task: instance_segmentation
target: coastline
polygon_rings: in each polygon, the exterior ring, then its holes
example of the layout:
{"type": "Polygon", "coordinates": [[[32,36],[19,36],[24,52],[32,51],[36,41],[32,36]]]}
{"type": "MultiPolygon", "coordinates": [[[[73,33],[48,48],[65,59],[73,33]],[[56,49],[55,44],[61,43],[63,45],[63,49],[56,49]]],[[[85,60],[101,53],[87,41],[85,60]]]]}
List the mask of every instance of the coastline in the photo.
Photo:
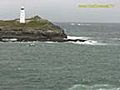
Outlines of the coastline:
{"type": "Polygon", "coordinates": [[[33,41],[48,41],[59,42],[63,42],[74,41],[74,42],[78,41],[83,42],[87,40],[77,39],[71,39],[67,38],[67,35],[62,28],[56,25],[55,25],[49,21],[41,18],[42,17],[36,16],[35,16],[27,19],[26,18],[26,23],[24,24],[19,23],[19,19],[12,20],[8,20],[6,21],[0,20],[0,41],[5,42],[10,42],[8,41],[14,42],[18,41],[22,42],[33,41]]]}

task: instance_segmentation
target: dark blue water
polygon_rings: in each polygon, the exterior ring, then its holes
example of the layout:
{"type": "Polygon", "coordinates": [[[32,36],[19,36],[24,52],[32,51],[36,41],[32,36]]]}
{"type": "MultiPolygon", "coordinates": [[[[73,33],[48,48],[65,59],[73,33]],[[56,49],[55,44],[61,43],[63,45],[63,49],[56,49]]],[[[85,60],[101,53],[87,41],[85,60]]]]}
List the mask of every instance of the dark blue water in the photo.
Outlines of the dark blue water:
{"type": "Polygon", "coordinates": [[[29,42],[23,43],[17,42],[13,43],[9,42],[5,43],[0,42],[0,90],[119,90],[120,88],[120,24],[84,24],[76,25],[79,23],[75,23],[75,25],[71,25],[71,23],[57,23],[57,25],[58,25],[65,29],[65,31],[71,38],[76,37],[87,39],[89,41],[84,43],[78,42],[74,43],[72,42],[64,43],[42,42],[29,42]]]}

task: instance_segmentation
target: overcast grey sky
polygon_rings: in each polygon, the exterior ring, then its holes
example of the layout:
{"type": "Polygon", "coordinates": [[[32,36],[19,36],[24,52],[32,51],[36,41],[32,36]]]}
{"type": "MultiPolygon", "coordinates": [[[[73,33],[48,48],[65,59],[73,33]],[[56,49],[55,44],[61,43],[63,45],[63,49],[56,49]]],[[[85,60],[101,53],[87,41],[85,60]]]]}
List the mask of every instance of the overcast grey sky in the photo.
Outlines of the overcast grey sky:
{"type": "Polygon", "coordinates": [[[20,5],[24,5],[26,10],[26,16],[28,17],[36,15],[39,15],[44,18],[51,20],[53,22],[120,22],[120,0],[1,0],[0,5],[0,19],[9,19],[18,18],[19,16],[20,5]],[[82,9],[77,6],[82,3],[89,3],[87,4],[95,3],[99,3],[97,4],[103,3],[114,4],[115,6],[114,8],[98,9],[82,9]]]}

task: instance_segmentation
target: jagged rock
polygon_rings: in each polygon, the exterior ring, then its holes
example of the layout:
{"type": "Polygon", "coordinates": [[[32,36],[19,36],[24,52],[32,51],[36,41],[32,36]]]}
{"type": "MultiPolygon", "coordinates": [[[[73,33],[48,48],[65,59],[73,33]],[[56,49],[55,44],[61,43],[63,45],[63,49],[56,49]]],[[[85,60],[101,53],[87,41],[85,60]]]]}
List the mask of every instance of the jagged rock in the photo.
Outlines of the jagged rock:
{"type": "Polygon", "coordinates": [[[47,20],[40,18],[42,17],[36,16],[31,18],[26,19],[26,23],[24,24],[19,23],[19,19],[12,20],[8,20],[6,21],[0,20],[0,39],[1,41],[5,41],[10,40],[10,39],[14,41],[14,40],[21,41],[65,41],[67,37],[67,36],[64,32],[64,30],[60,28],[61,27],[55,25],[47,20]]]}

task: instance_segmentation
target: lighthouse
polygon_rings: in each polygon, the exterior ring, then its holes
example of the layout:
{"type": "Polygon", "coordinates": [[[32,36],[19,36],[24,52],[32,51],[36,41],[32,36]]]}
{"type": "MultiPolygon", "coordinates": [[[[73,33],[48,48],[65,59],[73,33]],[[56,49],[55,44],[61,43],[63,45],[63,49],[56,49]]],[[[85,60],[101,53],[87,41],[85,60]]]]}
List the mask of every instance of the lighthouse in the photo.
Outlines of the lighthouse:
{"type": "Polygon", "coordinates": [[[20,12],[20,23],[25,23],[25,10],[23,6],[22,5],[20,12]]]}

